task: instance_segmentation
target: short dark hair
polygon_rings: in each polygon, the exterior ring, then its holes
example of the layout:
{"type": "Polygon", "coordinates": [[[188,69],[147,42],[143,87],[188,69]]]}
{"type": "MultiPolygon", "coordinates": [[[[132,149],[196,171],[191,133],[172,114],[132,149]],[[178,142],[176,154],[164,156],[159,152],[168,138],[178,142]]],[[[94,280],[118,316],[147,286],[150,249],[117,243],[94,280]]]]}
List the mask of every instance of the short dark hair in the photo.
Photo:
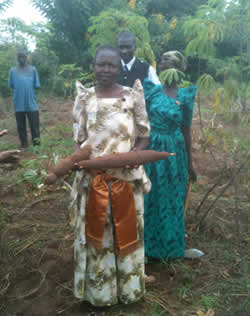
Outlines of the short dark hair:
{"type": "Polygon", "coordinates": [[[119,49],[109,44],[104,44],[106,45],[99,46],[96,51],[95,57],[94,61],[95,59],[95,62],[98,55],[101,51],[106,51],[104,50],[110,51],[114,53],[120,58],[120,53],[119,49]]]}
{"type": "Polygon", "coordinates": [[[136,43],[136,38],[132,33],[128,31],[123,31],[125,32],[121,32],[119,36],[119,39],[131,39],[135,42],[133,43],[136,43]]]}

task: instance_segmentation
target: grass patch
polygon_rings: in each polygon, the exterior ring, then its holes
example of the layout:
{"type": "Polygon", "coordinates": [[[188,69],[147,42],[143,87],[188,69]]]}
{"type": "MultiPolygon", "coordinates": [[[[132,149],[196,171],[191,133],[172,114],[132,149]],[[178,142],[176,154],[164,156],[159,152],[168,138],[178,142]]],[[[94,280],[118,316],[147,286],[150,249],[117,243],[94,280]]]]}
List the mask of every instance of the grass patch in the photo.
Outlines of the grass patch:
{"type": "MultiPolygon", "coordinates": [[[[21,164],[16,167],[5,165],[0,166],[0,299],[0,314],[8,316],[21,312],[26,316],[36,315],[32,307],[41,306],[46,310],[53,307],[52,315],[77,316],[89,308],[87,304],[80,304],[73,296],[73,253],[74,231],[69,225],[69,190],[63,186],[63,182],[59,180],[56,185],[39,188],[48,169],[73,151],[72,131],[70,122],[72,101],[53,98],[46,98],[41,95],[39,107],[41,108],[41,146],[29,148],[22,156],[21,164]],[[39,287],[39,270],[46,272],[46,278],[33,296],[25,298],[25,302],[18,300],[10,300],[11,296],[29,294],[35,287],[39,287]]],[[[156,316],[160,315],[183,316],[196,316],[199,310],[213,310],[216,316],[231,315],[235,312],[245,312],[249,307],[248,299],[249,285],[247,281],[246,255],[248,251],[246,243],[248,236],[240,225],[240,235],[243,241],[239,245],[234,223],[234,191],[229,191],[229,197],[225,196],[217,203],[214,211],[206,220],[203,227],[198,230],[194,229],[196,223],[194,211],[214,179],[203,173],[208,164],[206,159],[197,182],[192,189],[189,210],[187,216],[187,248],[201,249],[206,254],[199,260],[175,260],[149,261],[146,265],[146,272],[156,277],[156,283],[148,286],[144,299],[137,303],[127,306],[120,304],[109,309],[106,316],[156,316]]],[[[14,114],[0,112],[4,128],[8,126],[9,134],[0,139],[0,150],[13,149],[17,146],[16,124],[14,114]]],[[[248,215],[247,206],[247,194],[240,193],[239,201],[243,214],[248,215]]],[[[213,148],[219,156],[221,148],[213,148]]],[[[66,181],[72,184],[73,175],[66,181]]],[[[200,136],[197,126],[197,141],[200,136]]],[[[211,115],[207,110],[206,115],[211,115]]]]}
{"type": "Polygon", "coordinates": [[[201,305],[205,310],[214,309],[215,306],[217,302],[217,298],[213,296],[206,295],[202,295],[200,303],[201,305]]]}

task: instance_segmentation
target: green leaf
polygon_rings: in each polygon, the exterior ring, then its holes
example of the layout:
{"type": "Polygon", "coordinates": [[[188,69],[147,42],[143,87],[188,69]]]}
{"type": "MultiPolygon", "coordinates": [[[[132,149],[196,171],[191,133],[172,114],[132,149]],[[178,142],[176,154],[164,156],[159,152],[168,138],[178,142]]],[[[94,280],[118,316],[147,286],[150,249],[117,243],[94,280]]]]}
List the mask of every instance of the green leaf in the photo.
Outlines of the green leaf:
{"type": "Polygon", "coordinates": [[[37,170],[30,169],[26,171],[25,171],[23,175],[24,179],[26,179],[33,178],[37,176],[37,170]]]}
{"type": "Polygon", "coordinates": [[[185,77],[185,74],[181,71],[175,68],[170,68],[160,73],[159,78],[162,84],[164,84],[166,81],[168,85],[170,85],[174,82],[178,83],[182,80],[181,79],[185,77]]]}

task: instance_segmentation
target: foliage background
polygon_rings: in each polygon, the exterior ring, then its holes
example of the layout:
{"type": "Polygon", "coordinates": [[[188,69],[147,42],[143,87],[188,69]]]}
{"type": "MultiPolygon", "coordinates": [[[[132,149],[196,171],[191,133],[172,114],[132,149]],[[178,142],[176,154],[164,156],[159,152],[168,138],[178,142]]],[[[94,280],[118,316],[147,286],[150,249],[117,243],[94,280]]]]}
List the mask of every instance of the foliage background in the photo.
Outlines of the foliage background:
{"type": "MultiPolygon", "coordinates": [[[[188,59],[187,80],[194,82],[204,73],[214,76],[217,81],[223,83],[225,79],[225,74],[218,74],[218,66],[224,69],[228,65],[233,65],[239,66],[240,72],[237,77],[246,83],[249,79],[250,4],[248,0],[233,1],[228,2],[224,0],[178,0],[174,1],[166,0],[147,0],[143,1],[129,0],[32,0],[32,4],[47,18],[48,24],[34,24],[29,26],[19,19],[13,18],[5,20],[1,20],[0,29],[5,35],[0,35],[0,72],[1,76],[0,91],[1,96],[9,95],[10,91],[6,88],[6,82],[10,66],[15,64],[15,52],[18,47],[27,47],[27,38],[32,37],[36,42],[36,49],[30,55],[30,62],[36,66],[39,72],[43,88],[48,91],[66,96],[74,93],[67,87],[72,86],[70,74],[62,73],[60,69],[71,66],[80,67],[81,71],[73,72],[83,83],[89,85],[93,82],[92,61],[97,46],[106,43],[116,44],[120,31],[128,30],[135,34],[137,41],[137,56],[156,66],[159,62],[162,53],[169,50],[178,50],[185,54],[188,59]]],[[[13,2],[3,0],[0,3],[0,15],[13,2]]],[[[229,76],[234,76],[233,69],[229,76]]]]}
{"type": "MultiPolygon", "coordinates": [[[[86,85],[93,85],[92,61],[96,46],[105,42],[115,43],[120,31],[128,29],[135,33],[138,41],[138,56],[158,65],[162,53],[168,50],[180,50],[187,58],[189,64],[183,84],[188,85],[196,83],[198,87],[193,124],[193,152],[199,174],[199,181],[192,185],[191,205],[187,223],[188,245],[203,250],[206,254],[201,261],[192,261],[163,262],[151,271],[162,279],[150,289],[139,307],[142,315],[175,315],[171,309],[178,307],[177,315],[213,316],[215,310],[218,315],[246,315],[249,308],[249,283],[247,279],[247,243],[249,236],[247,229],[247,219],[249,211],[249,164],[250,122],[248,113],[250,94],[249,84],[250,62],[249,50],[250,38],[250,0],[192,0],[102,0],[32,0],[33,4],[47,17],[49,23],[28,25],[18,19],[1,19],[1,13],[12,1],[0,0],[0,103],[1,129],[8,128],[10,133],[1,139],[0,150],[15,149],[17,145],[16,123],[11,111],[10,91],[7,87],[8,71],[16,63],[16,52],[19,47],[27,47],[27,38],[32,37],[36,42],[36,49],[29,52],[29,62],[36,66],[39,72],[42,86],[38,99],[41,116],[42,145],[38,148],[30,148],[24,155],[21,164],[16,170],[11,167],[0,168],[0,231],[0,275],[0,315],[5,306],[22,314],[21,305],[25,305],[27,309],[23,314],[34,316],[43,311],[47,316],[46,299],[56,302],[58,314],[69,315],[69,310],[75,303],[71,290],[72,277],[69,273],[73,258],[65,256],[72,250],[73,236],[71,229],[67,226],[68,206],[65,201],[67,186],[72,184],[72,177],[51,188],[41,187],[47,170],[72,151],[71,112],[75,78],[79,79],[86,85]],[[54,268],[51,264],[51,253],[48,253],[43,267],[50,269],[44,287],[51,292],[32,292],[29,288],[33,289],[35,283],[30,273],[37,270],[46,258],[46,251],[50,246],[66,259],[55,255],[54,268]],[[20,298],[20,294],[30,295],[30,305],[26,305],[27,301],[20,298]],[[58,251],[54,249],[55,240],[59,243],[58,251]],[[55,94],[63,96],[68,99],[58,98],[55,94]],[[231,185],[231,191],[225,192],[231,185]]],[[[123,310],[119,304],[109,315],[135,315],[134,310],[123,310]]]]}

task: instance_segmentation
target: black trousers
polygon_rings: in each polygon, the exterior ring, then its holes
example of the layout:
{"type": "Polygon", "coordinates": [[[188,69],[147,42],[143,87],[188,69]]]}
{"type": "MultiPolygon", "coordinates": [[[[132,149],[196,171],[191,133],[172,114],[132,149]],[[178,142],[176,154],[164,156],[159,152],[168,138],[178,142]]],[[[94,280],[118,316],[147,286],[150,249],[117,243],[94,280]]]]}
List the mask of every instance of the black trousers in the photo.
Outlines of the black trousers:
{"type": "Polygon", "coordinates": [[[27,133],[26,124],[26,116],[27,116],[31,133],[33,146],[34,145],[40,145],[40,127],[39,112],[37,111],[34,111],[30,112],[15,112],[17,127],[17,129],[19,137],[21,144],[22,147],[27,147],[28,145],[27,133]]]}

